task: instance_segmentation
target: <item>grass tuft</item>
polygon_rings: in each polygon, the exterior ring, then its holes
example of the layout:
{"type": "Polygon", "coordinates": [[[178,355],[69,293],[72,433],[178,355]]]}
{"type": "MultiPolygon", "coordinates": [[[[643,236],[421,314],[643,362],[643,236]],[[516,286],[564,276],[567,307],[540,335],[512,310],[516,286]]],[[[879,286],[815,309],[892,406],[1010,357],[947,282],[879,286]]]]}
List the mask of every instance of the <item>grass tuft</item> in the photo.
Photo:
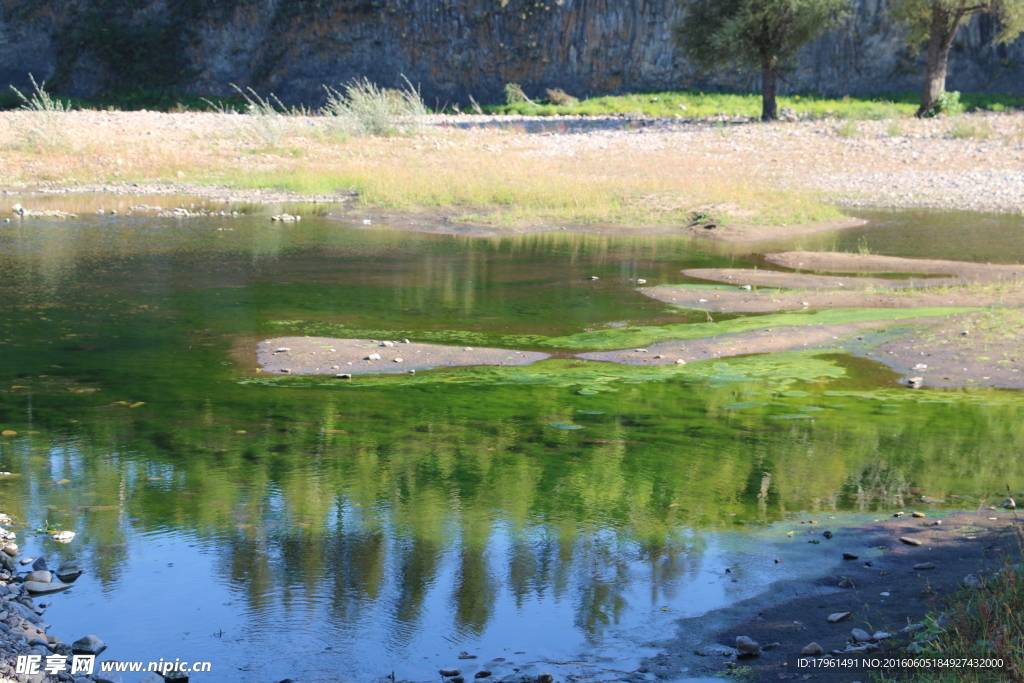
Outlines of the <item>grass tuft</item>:
{"type": "Polygon", "coordinates": [[[336,118],[337,130],[342,134],[360,136],[368,135],[386,137],[422,133],[425,128],[425,118],[429,113],[418,90],[403,76],[405,87],[398,89],[383,89],[364,79],[357,79],[342,85],[341,91],[325,86],[329,97],[322,113],[336,118]]]}

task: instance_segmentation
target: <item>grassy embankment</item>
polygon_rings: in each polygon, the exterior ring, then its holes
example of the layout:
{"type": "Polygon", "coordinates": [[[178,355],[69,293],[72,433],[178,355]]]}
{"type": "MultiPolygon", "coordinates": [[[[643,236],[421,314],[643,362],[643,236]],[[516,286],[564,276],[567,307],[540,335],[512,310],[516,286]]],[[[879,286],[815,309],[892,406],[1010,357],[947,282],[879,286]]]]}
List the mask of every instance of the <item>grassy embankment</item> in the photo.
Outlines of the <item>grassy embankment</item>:
{"type": "MultiPolygon", "coordinates": [[[[688,225],[695,213],[720,223],[791,224],[837,219],[840,212],[814,192],[781,185],[773,178],[751,172],[746,160],[707,149],[685,148],[635,149],[624,140],[555,151],[519,126],[473,130],[453,127],[400,126],[392,136],[360,134],[359,116],[382,116],[378,110],[311,117],[241,97],[170,106],[173,110],[246,108],[249,115],[224,117],[199,125],[162,122],[158,131],[139,126],[94,125],[66,109],[88,108],[95,103],[56,99],[34,111],[7,113],[9,134],[0,136],[6,164],[0,171],[0,184],[7,187],[121,182],[217,185],[241,189],[273,188],[305,194],[354,194],[355,205],[369,209],[411,210],[436,209],[458,220],[504,224],[614,223],[688,225]]],[[[645,112],[660,116],[680,111],[680,101],[692,103],[686,117],[705,117],[724,112],[757,112],[758,96],[681,92],[589,99],[571,113],[645,112]]],[[[798,106],[855,118],[903,117],[913,105],[860,99],[793,98],[798,106]]],[[[992,96],[980,103],[989,108],[1015,106],[1022,103],[992,96]]],[[[498,110],[541,114],[554,112],[527,104],[498,110]]],[[[424,107],[411,116],[419,120],[428,113],[424,107]]]]}
{"type": "MultiPolygon", "coordinates": [[[[999,571],[981,579],[980,584],[964,588],[945,603],[946,625],[934,618],[928,621],[929,628],[923,644],[917,652],[918,656],[948,659],[957,658],[1002,659],[1004,666],[999,669],[985,669],[965,667],[952,667],[941,670],[922,672],[910,678],[913,683],[1000,683],[1024,681],[1024,567],[1020,553],[1014,558],[1006,558],[1005,565],[999,571]]],[[[1018,530],[1018,544],[1022,540],[1018,530]]]]}

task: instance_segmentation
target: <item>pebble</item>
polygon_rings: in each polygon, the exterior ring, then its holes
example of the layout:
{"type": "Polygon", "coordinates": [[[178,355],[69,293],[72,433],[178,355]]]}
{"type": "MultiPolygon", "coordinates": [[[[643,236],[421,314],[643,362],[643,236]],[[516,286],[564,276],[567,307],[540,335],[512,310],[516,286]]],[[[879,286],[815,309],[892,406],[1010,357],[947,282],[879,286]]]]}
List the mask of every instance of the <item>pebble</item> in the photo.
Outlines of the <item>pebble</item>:
{"type": "Polygon", "coordinates": [[[911,513],[912,517],[917,518],[924,518],[926,517],[925,513],[915,511],[911,513]]]}
{"type": "Polygon", "coordinates": [[[487,678],[487,677],[491,676],[492,672],[488,670],[477,671],[474,675],[475,679],[487,678]]]}
{"type": "Polygon", "coordinates": [[[927,562],[925,563],[921,563],[913,565],[913,569],[920,571],[934,569],[935,567],[934,563],[927,562]]]}
{"type": "Polygon", "coordinates": [[[546,671],[539,673],[536,679],[537,683],[553,683],[554,678],[552,674],[546,671]]]}
{"type": "Polygon", "coordinates": [[[747,291],[752,291],[752,286],[750,285],[743,285],[739,287],[740,290],[747,291]]]}
{"type": "Polygon", "coordinates": [[[403,361],[403,359],[399,357],[400,358],[397,358],[393,359],[393,362],[398,363],[402,363],[403,361]]]}
{"type": "Polygon", "coordinates": [[[675,362],[675,364],[680,365],[686,364],[686,361],[682,359],[677,359],[675,362]]]}
{"type": "Polygon", "coordinates": [[[758,643],[752,639],[746,636],[738,636],[736,639],[736,644],[737,656],[738,658],[759,656],[761,649],[758,643]]]}
{"type": "Polygon", "coordinates": [[[856,554],[848,552],[844,552],[842,556],[844,560],[856,560],[860,557],[856,554]]]}
{"type": "Polygon", "coordinates": [[[1016,504],[1013,498],[1008,498],[1003,502],[1002,507],[1006,509],[1016,509],[1016,504]]]}
{"type": "Polygon", "coordinates": [[[439,674],[443,677],[452,677],[457,676],[461,673],[459,669],[453,668],[441,668],[439,674]]]}
{"type": "Polygon", "coordinates": [[[394,346],[394,342],[388,341],[383,341],[380,345],[383,347],[392,347],[394,346]]]}
{"type": "Polygon", "coordinates": [[[823,655],[825,651],[820,645],[815,642],[811,642],[801,650],[801,654],[805,656],[818,656],[823,655]]]}
{"type": "Polygon", "coordinates": [[[851,631],[851,634],[855,642],[859,643],[868,642],[872,639],[872,636],[864,630],[856,628],[851,631]]]}
{"type": "Polygon", "coordinates": [[[908,537],[899,537],[899,539],[902,543],[913,546],[920,546],[923,544],[920,540],[908,537]]]}
{"type": "Polygon", "coordinates": [[[372,353],[363,359],[366,360],[380,360],[381,358],[380,354],[374,353],[372,353]]]}
{"type": "Polygon", "coordinates": [[[850,616],[851,612],[839,612],[831,614],[826,618],[829,623],[836,623],[850,616]]]}
{"type": "Polygon", "coordinates": [[[647,280],[643,279],[638,279],[635,281],[639,284],[646,284],[647,282],[647,280]]]}
{"type": "Polygon", "coordinates": [[[351,379],[352,375],[348,373],[339,373],[334,376],[338,379],[351,379]]]}

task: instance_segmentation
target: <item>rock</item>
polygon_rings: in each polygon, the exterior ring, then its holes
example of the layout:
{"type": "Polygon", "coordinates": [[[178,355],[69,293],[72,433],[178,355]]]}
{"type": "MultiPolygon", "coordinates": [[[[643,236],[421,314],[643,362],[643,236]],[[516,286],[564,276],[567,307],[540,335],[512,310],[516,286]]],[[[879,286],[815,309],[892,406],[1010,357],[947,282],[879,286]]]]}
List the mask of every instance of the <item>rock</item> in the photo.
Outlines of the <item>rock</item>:
{"type": "Polygon", "coordinates": [[[400,358],[397,358],[393,359],[393,362],[398,363],[402,363],[403,361],[403,359],[399,357],[400,358]]]}
{"type": "Polygon", "coordinates": [[[165,682],[188,683],[189,679],[188,674],[183,672],[177,671],[171,671],[164,675],[165,682]]]}
{"type": "Polygon", "coordinates": [[[914,570],[920,571],[934,569],[935,565],[929,562],[916,564],[913,567],[914,570]]]}
{"type": "Polygon", "coordinates": [[[740,290],[747,291],[752,291],[752,286],[750,285],[743,285],[739,287],[740,290]]]}
{"type": "Polygon", "coordinates": [[[36,570],[29,573],[25,576],[25,582],[51,583],[53,577],[50,571],[46,570],[36,570]]]}
{"type": "Polygon", "coordinates": [[[407,344],[411,343],[409,339],[406,338],[401,341],[401,343],[406,344],[407,344]]]}
{"type": "Polygon", "coordinates": [[[645,284],[648,282],[644,279],[638,279],[635,281],[639,284],[645,284]]]}
{"type": "Polygon", "coordinates": [[[409,369],[408,372],[410,374],[416,374],[416,370],[414,369],[409,369]]]}
{"type": "Polygon", "coordinates": [[[915,365],[913,369],[916,370],[924,370],[928,368],[927,364],[919,363],[915,365]]]}
{"type": "Polygon", "coordinates": [[[982,580],[974,574],[968,574],[963,580],[963,585],[967,587],[981,587],[983,584],[982,580]]]}
{"type": "Polygon", "coordinates": [[[548,672],[544,671],[539,674],[536,678],[537,683],[553,683],[554,678],[553,675],[548,672]]]}
{"type": "Polygon", "coordinates": [[[34,560],[36,558],[22,558],[19,562],[21,563],[20,564],[24,566],[25,565],[31,564],[34,560]]]}
{"type": "Polygon", "coordinates": [[[923,544],[920,540],[908,537],[900,537],[899,539],[902,543],[913,546],[920,546],[923,544]]]}
{"type": "Polygon", "coordinates": [[[856,560],[860,558],[857,554],[849,552],[844,552],[843,555],[843,559],[846,560],[856,560]]]}
{"type": "Polygon", "coordinates": [[[449,683],[465,683],[465,680],[463,676],[459,675],[452,678],[447,682],[449,683]]]}
{"type": "Polygon", "coordinates": [[[588,279],[593,280],[597,280],[600,278],[597,276],[592,276],[588,279]]]}
{"type": "Polygon", "coordinates": [[[45,571],[49,569],[46,561],[45,556],[41,556],[32,561],[32,569],[39,571],[45,571]]]}
{"type": "Polygon", "coordinates": [[[908,388],[919,388],[923,382],[923,378],[919,377],[911,377],[906,380],[908,388]]]}
{"type": "Polygon", "coordinates": [[[883,631],[878,631],[873,634],[873,639],[877,641],[883,640],[891,637],[891,634],[883,631]]]}
{"type": "Polygon", "coordinates": [[[439,670],[439,674],[443,677],[452,677],[457,676],[461,673],[459,669],[453,668],[443,668],[439,670]]]}
{"type": "Polygon", "coordinates": [[[833,532],[827,530],[825,531],[824,531],[822,535],[827,539],[831,539],[833,536],[833,532]]]}
{"type": "Polygon", "coordinates": [[[103,641],[94,635],[87,635],[73,642],[71,646],[73,654],[88,655],[98,655],[104,651],[107,647],[103,641]]]}
{"type": "Polygon", "coordinates": [[[25,590],[33,594],[45,594],[59,592],[68,589],[72,585],[56,581],[58,582],[47,582],[25,581],[22,585],[25,590]]]}
{"type": "Polygon", "coordinates": [[[1012,510],[1016,508],[1015,502],[1013,498],[1007,498],[1002,505],[1003,508],[1012,510]]]}
{"type": "Polygon", "coordinates": [[[156,673],[149,673],[141,679],[140,679],[138,683],[164,683],[164,679],[156,673]]]}
{"type": "Polygon", "coordinates": [[[475,679],[487,678],[487,677],[491,676],[492,672],[488,670],[482,670],[475,673],[474,676],[475,679]]]}
{"type": "Polygon", "coordinates": [[[757,657],[760,653],[760,647],[758,643],[750,638],[745,636],[738,636],[736,639],[737,658],[748,657],[757,657]]]}
{"type": "Polygon", "coordinates": [[[123,683],[123,679],[119,673],[115,672],[99,672],[94,675],[93,679],[95,683],[123,683]]]}
{"type": "Polygon", "coordinates": [[[917,518],[924,518],[926,517],[925,513],[915,511],[911,513],[912,517],[917,518]]]}
{"type": "Polygon", "coordinates": [[[849,578],[851,577],[846,576],[841,579],[838,584],[838,587],[846,589],[849,588],[854,588],[855,586],[854,582],[849,578]]]}
{"type": "Polygon", "coordinates": [[[372,353],[365,357],[365,360],[380,360],[381,356],[380,355],[376,353],[372,353]]]}
{"type": "Polygon", "coordinates": [[[4,553],[12,557],[17,555],[18,551],[18,546],[14,543],[9,543],[4,545],[2,549],[4,553]]]}
{"type": "Polygon", "coordinates": [[[380,345],[380,346],[385,347],[393,347],[394,343],[390,341],[383,341],[380,345]]]}
{"type": "Polygon", "coordinates": [[[351,379],[352,375],[348,373],[339,373],[334,376],[338,379],[351,379]]]}
{"type": "Polygon", "coordinates": [[[279,347],[281,348],[277,348],[275,353],[285,353],[290,352],[290,348],[288,347],[279,347]]]}
{"type": "Polygon", "coordinates": [[[824,654],[824,649],[814,641],[806,646],[802,649],[801,654],[805,656],[819,656],[824,654]]]}
{"type": "Polygon", "coordinates": [[[458,659],[462,660],[475,659],[477,658],[477,655],[472,655],[467,652],[463,651],[458,655],[458,659]]]}
{"type": "Polygon", "coordinates": [[[904,512],[900,511],[901,512],[894,513],[892,516],[895,518],[900,518],[904,516],[905,514],[904,512]]]}
{"type": "Polygon", "coordinates": [[[731,657],[737,654],[737,651],[731,647],[719,645],[713,645],[707,646],[693,652],[695,654],[703,657],[712,656],[731,657]]]}
{"type": "Polygon", "coordinates": [[[675,362],[675,364],[681,365],[686,364],[686,363],[687,362],[682,359],[677,359],[675,362]]]}
{"type": "Polygon", "coordinates": [[[903,634],[909,634],[921,631],[925,629],[925,625],[922,623],[914,623],[900,629],[898,633],[903,634]]]}
{"type": "Polygon", "coordinates": [[[851,634],[855,642],[862,643],[868,642],[873,638],[870,634],[863,630],[858,628],[856,628],[851,631],[851,634]]]}
{"type": "Polygon", "coordinates": [[[474,351],[474,348],[472,347],[466,347],[465,346],[464,351],[470,351],[468,352],[474,351]]]}
{"type": "Polygon", "coordinates": [[[827,619],[829,623],[836,623],[850,616],[851,612],[839,612],[828,615],[827,619]]]}

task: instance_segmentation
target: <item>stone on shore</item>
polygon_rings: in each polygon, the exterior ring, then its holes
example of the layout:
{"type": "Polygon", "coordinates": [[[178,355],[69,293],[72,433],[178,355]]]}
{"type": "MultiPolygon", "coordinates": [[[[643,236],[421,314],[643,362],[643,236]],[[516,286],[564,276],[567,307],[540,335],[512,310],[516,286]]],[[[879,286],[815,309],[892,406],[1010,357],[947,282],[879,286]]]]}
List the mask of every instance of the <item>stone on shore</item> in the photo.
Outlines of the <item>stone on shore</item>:
{"type": "Polygon", "coordinates": [[[827,619],[829,623],[836,623],[850,616],[851,612],[839,612],[828,615],[827,619]]]}
{"type": "Polygon", "coordinates": [[[858,628],[856,628],[851,631],[851,634],[855,642],[861,643],[868,642],[872,640],[872,635],[863,630],[858,628]]]}
{"type": "Polygon", "coordinates": [[[75,641],[71,645],[73,654],[88,655],[98,655],[104,651],[107,647],[103,641],[94,635],[87,635],[75,641]]]}
{"type": "Polygon", "coordinates": [[[746,636],[738,636],[736,639],[737,658],[750,657],[757,657],[760,653],[760,647],[758,643],[752,639],[746,636]]]}
{"type": "Polygon", "coordinates": [[[443,677],[452,677],[457,676],[461,673],[459,669],[453,668],[443,668],[439,670],[439,674],[443,677]]]}
{"type": "Polygon", "coordinates": [[[41,556],[32,561],[32,570],[48,570],[47,562],[46,561],[45,556],[41,556]]]}
{"type": "Polygon", "coordinates": [[[802,649],[801,654],[805,656],[819,656],[825,653],[824,649],[820,645],[813,641],[802,649]]]}
{"type": "Polygon", "coordinates": [[[53,577],[50,571],[44,569],[38,570],[36,570],[28,573],[25,577],[25,582],[51,583],[53,577]]]}
{"type": "Polygon", "coordinates": [[[58,592],[68,589],[72,585],[60,582],[47,582],[25,581],[22,585],[25,590],[32,594],[46,594],[58,592]]]}
{"type": "Polygon", "coordinates": [[[913,546],[920,546],[923,544],[920,540],[908,537],[899,537],[899,541],[905,544],[913,546]]]}

